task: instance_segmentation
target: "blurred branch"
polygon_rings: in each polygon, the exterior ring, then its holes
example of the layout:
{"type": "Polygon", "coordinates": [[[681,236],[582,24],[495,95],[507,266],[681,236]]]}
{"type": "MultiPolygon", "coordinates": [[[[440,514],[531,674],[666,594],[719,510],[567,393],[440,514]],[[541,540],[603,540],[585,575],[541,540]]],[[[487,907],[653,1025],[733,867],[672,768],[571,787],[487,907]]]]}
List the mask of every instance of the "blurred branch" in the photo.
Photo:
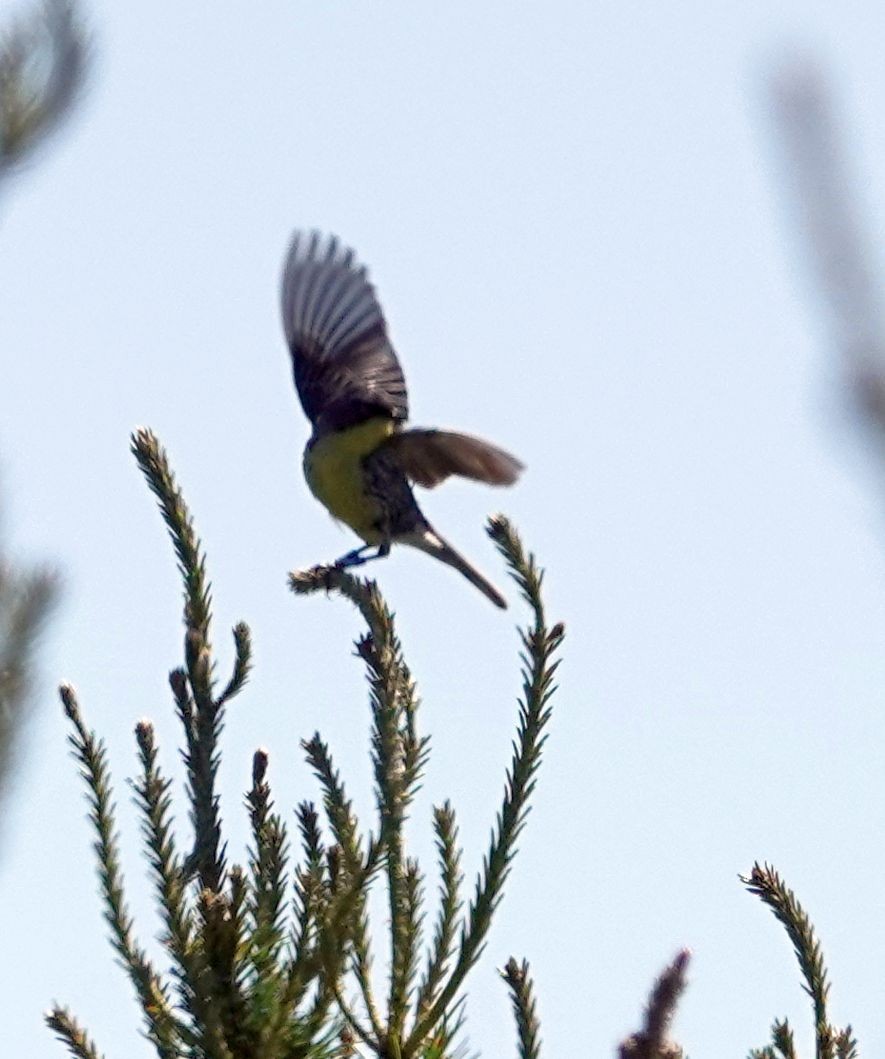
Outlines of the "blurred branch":
{"type": "Polygon", "coordinates": [[[7,774],[14,759],[13,750],[15,739],[21,725],[32,682],[34,646],[54,601],[56,593],[56,579],[47,572],[23,573],[14,569],[0,558],[0,798],[4,793],[8,778],[7,774]]]}
{"type": "Polygon", "coordinates": [[[83,84],[87,52],[85,37],[73,0],[42,0],[27,16],[20,16],[0,32],[0,179],[4,176],[52,132],[58,128],[69,112],[83,84]]]}
{"type": "Polygon", "coordinates": [[[690,954],[688,950],[682,950],[656,981],[649,998],[642,1030],[626,1039],[619,1047],[619,1059],[682,1059],[683,1053],[681,1048],[668,1038],[668,1032],[679,1000],[686,987],[686,975],[690,954]]]}
{"type": "Polygon", "coordinates": [[[873,430],[873,435],[885,458],[885,325],[876,268],[871,258],[866,230],[856,199],[836,108],[823,71],[810,60],[796,60],[770,80],[770,98],[776,133],[785,155],[785,178],[791,198],[792,212],[802,238],[819,299],[825,309],[833,347],[839,355],[860,411],[873,430]]]}
{"type": "MultiPolygon", "coordinates": [[[[73,0],[44,0],[29,13],[0,28],[0,182],[42,140],[57,126],[70,109],[83,80],[86,53],[85,40],[74,11],[73,0]]],[[[0,793],[1,797],[30,686],[34,644],[55,596],[55,579],[47,573],[23,574],[6,565],[0,555],[0,793]]]]}

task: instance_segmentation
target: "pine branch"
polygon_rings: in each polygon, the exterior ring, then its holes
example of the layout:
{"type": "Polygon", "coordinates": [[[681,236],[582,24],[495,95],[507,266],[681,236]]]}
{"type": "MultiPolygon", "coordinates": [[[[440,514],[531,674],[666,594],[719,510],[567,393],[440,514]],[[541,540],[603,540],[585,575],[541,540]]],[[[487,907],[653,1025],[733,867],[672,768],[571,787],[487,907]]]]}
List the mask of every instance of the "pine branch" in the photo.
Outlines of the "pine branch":
{"type": "Polygon", "coordinates": [[[56,1006],[43,1018],[46,1024],[67,1048],[73,1059],[105,1059],[102,1054],[83,1028],[66,1008],[56,1006]]]}
{"type": "Polygon", "coordinates": [[[775,1020],[772,1029],[772,1039],[774,1047],[782,1059],[797,1059],[795,1048],[795,1044],[792,1030],[787,1020],[775,1020]]]}
{"type": "Polygon", "coordinates": [[[447,972],[455,943],[457,921],[463,904],[460,898],[460,887],[463,881],[460,850],[457,845],[458,834],[454,810],[447,801],[443,806],[434,809],[434,827],[441,879],[440,890],[440,905],[433,943],[424,975],[418,991],[415,1007],[419,1016],[423,1014],[436,997],[438,989],[447,972]]]}
{"type": "Polygon", "coordinates": [[[307,570],[291,571],[288,578],[290,590],[297,595],[306,595],[324,591],[328,593],[335,590],[353,603],[359,610],[371,633],[375,633],[376,617],[380,608],[384,607],[376,583],[371,580],[354,577],[343,568],[335,566],[319,565],[307,570]]]}
{"type": "MultiPolygon", "coordinates": [[[[195,531],[192,518],[170,467],[166,452],[152,431],[143,428],[136,431],[131,437],[131,450],[151,490],[155,495],[174,546],[185,591],[185,625],[207,641],[211,622],[211,588],[207,579],[205,556],[195,531]]],[[[204,689],[205,679],[196,682],[204,689]]],[[[202,649],[205,644],[199,644],[197,650],[202,649]]]]}
{"type": "Polygon", "coordinates": [[[142,828],[148,855],[154,876],[158,900],[166,921],[166,934],[163,940],[180,964],[187,963],[192,943],[193,923],[185,898],[184,880],[180,860],[175,849],[171,812],[170,781],[164,777],[159,767],[153,727],[149,721],[140,721],[136,728],[136,737],[142,769],[141,778],[133,785],[137,803],[144,817],[142,828]]]}
{"type": "Polygon", "coordinates": [[[195,723],[195,706],[188,682],[187,672],[182,668],[176,668],[169,673],[168,681],[174,697],[177,715],[181,723],[185,737],[184,759],[186,763],[190,759],[195,759],[197,734],[195,723]]]}
{"type": "MultiPolygon", "coordinates": [[[[335,588],[358,606],[370,631],[357,641],[357,652],[367,665],[373,723],[372,748],[381,835],[378,842],[384,847],[391,926],[391,968],[386,1031],[382,1034],[369,978],[368,937],[364,916],[360,916],[355,935],[354,968],[375,1038],[375,1047],[396,1051],[408,1012],[416,955],[413,948],[418,927],[414,891],[409,890],[415,878],[407,869],[403,833],[407,810],[416,792],[427,758],[429,743],[418,736],[415,724],[417,705],[415,685],[406,666],[394,626],[393,617],[373,582],[362,581],[336,568],[319,567],[307,572],[290,574],[290,585],[297,594],[335,588]]],[[[327,767],[316,770],[327,789],[332,777],[327,767]]],[[[364,1032],[353,1018],[353,1029],[359,1036],[364,1032]]],[[[349,840],[346,836],[342,846],[346,850],[349,840]]]]}
{"type": "Polygon", "coordinates": [[[835,1059],[835,1032],[830,1025],[827,1016],[827,1001],[830,987],[821,947],[807,913],[773,867],[755,863],[748,877],[740,877],[745,886],[765,903],[785,928],[790,939],[805,982],[803,989],[812,999],[816,1030],[818,1059],[835,1059]]]}
{"type": "MultiPolygon", "coordinates": [[[[315,1049],[322,1049],[322,1054],[326,1054],[343,1025],[341,1015],[331,1016],[330,1012],[335,1000],[335,992],[321,974],[312,1002],[308,1009],[299,1015],[297,1022],[288,1022],[290,1048],[282,1054],[286,1057],[301,1059],[304,1055],[313,1054],[305,1044],[315,1049]]],[[[333,1048],[333,1054],[338,1058],[333,1048]]]]}
{"type": "MultiPolygon", "coordinates": [[[[225,852],[221,842],[219,799],[215,789],[219,763],[218,744],[224,721],[224,702],[213,698],[214,682],[210,637],[211,617],[211,591],[206,572],[205,554],[195,531],[192,518],[173,474],[165,451],[152,431],[141,429],[133,433],[131,448],[151,490],[155,495],[174,546],[184,587],[185,663],[189,692],[186,696],[176,675],[173,688],[180,713],[185,721],[188,746],[185,756],[195,840],[194,854],[189,868],[198,871],[202,887],[217,893],[221,888],[225,870],[225,852]]],[[[228,689],[239,690],[245,680],[249,662],[249,635],[242,625],[235,634],[239,659],[228,689]]]]}
{"type": "Polygon", "coordinates": [[[286,866],[288,858],[286,830],[279,816],[272,812],[273,805],[266,777],[268,755],[265,750],[258,750],[253,757],[253,785],[246,799],[252,825],[253,847],[250,865],[251,879],[250,913],[252,921],[252,954],[256,975],[259,980],[268,975],[276,965],[285,937],[285,893],[287,885],[286,866]]]}
{"type": "Polygon", "coordinates": [[[316,809],[312,803],[305,801],[297,807],[297,817],[303,854],[303,866],[297,869],[294,874],[296,928],[292,941],[295,963],[306,953],[316,933],[317,919],[325,899],[323,870],[324,850],[316,809]]]}
{"type": "MultiPolygon", "coordinates": [[[[170,674],[170,682],[186,737],[185,759],[191,820],[195,836],[194,852],[181,870],[186,880],[196,871],[200,882],[193,952],[199,971],[199,987],[193,992],[202,999],[200,1019],[219,1059],[249,1046],[243,976],[245,883],[240,872],[231,872],[229,895],[222,892],[227,872],[216,783],[220,760],[218,747],[224,721],[224,701],[214,698],[214,666],[211,644],[211,590],[206,571],[205,556],[188,509],[162,446],[152,432],[142,429],[132,435],[132,451],[158,503],[175,549],[184,589],[185,667],[170,674]]],[[[250,664],[250,640],[247,627],[240,625],[233,632],[237,654],[232,678],[222,695],[234,696],[244,685],[250,664]]]]}
{"type": "Polygon", "coordinates": [[[541,590],[543,576],[531,555],[526,556],[519,538],[506,519],[499,517],[490,521],[488,531],[507,564],[534,616],[534,624],[523,632],[523,696],[520,702],[519,726],[512,761],[506,777],[504,803],[498,815],[490,844],[461,935],[455,968],[429,1009],[418,1018],[403,1047],[403,1056],[413,1056],[455,997],[469,971],[481,955],[494,912],[501,898],[519,837],[525,822],[545,739],[544,730],[551,717],[550,699],[555,691],[553,680],[558,664],[553,658],[564,638],[564,627],[560,624],[547,628],[541,590]]]}
{"type": "Polygon", "coordinates": [[[113,800],[104,744],[85,728],[73,688],[63,684],[60,693],[66,714],[75,729],[69,741],[86,783],[91,810],[90,816],[97,835],[95,848],[99,863],[99,876],[105,907],[105,918],[111,930],[111,941],[134,986],[142,1008],[148,1037],[155,1046],[160,1059],[176,1059],[179,1054],[177,1044],[181,1034],[171,1011],[166,987],[147,959],[144,949],[132,939],[132,921],[126,908],[120,869],[113,800]]]}
{"type": "MultiPolygon", "coordinates": [[[[311,740],[302,743],[307,759],[322,787],[324,807],[335,839],[343,855],[346,872],[354,879],[359,879],[364,871],[362,849],[357,820],[339,774],[335,768],[327,746],[317,732],[311,740]]],[[[368,926],[363,895],[355,894],[348,927],[352,949],[352,967],[376,1041],[383,1033],[371,978],[371,957],[368,926]]],[[[349,1020],[356,1033],[362,1037],[362,1029],[354,1013],[349,1012],[349,1020]]],[[[326,977],[337,981],[326,961],[326,977]]],[[[380,859],[381,847],[377,846],[377,855],[380,859]]],[[[368,883],[371,873],[365,876],[368,883]]],[[[357,885],[351,880],[351,887],[357,885]]]]}
{"type": "Polygon", "coordinates": [[[683,950],[659,977],[653,988],[648,1002],[643,1029],[638,1033],[628,1038],[619,1046],[619,1059],[683,1059],[682,1049],[668,1038],[669,1027],[675,1014],[678,1001],[686,987],[686,976],[690,955],[689,950],[683,950]]]}
{"type": "MultiPolygon", "coordinates": [[[[371,1036],[344,1007],[356,1035],[382,1055],[410,1057],[437,1041],[432,1030],[450,1018],[458,990],[482,952],[492,915],[501,898],[539,767],[557,662],[552,659],[563,638],[563,626],[546,627],[541,596],[542,575],[504,518],[491,521],[489,530],[535,616],[535,622],[523,635],[523,699],[520,704],[520,727],[506,779],[505,798],[460,939],[454,968],[449,972],[459,900],[460,866],[454,844],[454,819],[450,846],[444,847],[444,897],[429,965],[418,991],[415,1023],[404,1042],[401,1037],[413,992],[418,907],[415,890],[410,898],[410,877],[402,840],[402,826],[428,755],[429,742],[416,736],[414,683],[404,662],[391,615],[373,581],[360,580],[335,567],[320,567],[290,574],[289,585],[296,594],[336,590],[357,605],[370,631],[356,645],[367,667],[373,714],[373,754],[381,831],[378,845],[384,848],[390,904],[392,949],[391,984],[386,1033],[380,1036],[374,1018],[371,1036]]],[[[327,765],[317,769],[325,790],[334,789],[338,779],[327,765]]],[[[360,967],[357,953],[357,978],[368,979],[360,967]]],[[[410,875],[417,885],[417,868],[410,875]]]]}
{"type": "Polygon", "coordinates": [[[797,228],[803,241],[803,264],[808,263],[833,350],[840,357],[846,380],[880,456],[885,456],[885,321],[880,280],[870,251],[869,224],[865,223],[857,199],[856,177],[852,172],[836,101],[823,70],[811,60],[792,60],[772,78],[769,88],[771,110],[784,161],[784,182],[797,228]]]}
{"type": "Polygon", "coordinates": [[[313,1008],[305,1020],[309,1025],[307,1032],[310,1040],[323,1024],[333,996],[318,970],[314,972],[316,962],[313,958],[312,946],[316,945],[320,919],[327,902],[323,872],[324,850],[316,810],[312,803],[302,802],[296,809],[304,859],[303,866],[294,871],[295,905],[295,921],[291,943],[292,953],[277,1017],[273,1022],[269,1037],[273,1042],[279,1037],[290,1015],[306,995],[313,972],[320,980],[313,1008]]]}
{"type": "Polygon", "coordinates": [[[302,748],[305,752],[307,762],[312,769],[322,788],[324,808],[334,837],[344,856],[347,867],[352,870],[362,863],[362,853],[358,822],[352,808],[352,801],[348,798],[339,773],[335,768],[330,751],[317,732],[310,741],[302,741],[302,748]]]}
{"type": "Polygon", "coordinates": [[[385,835],[387,882],[390,922],[391,955],[386,1038],[390,1041],[399,1041],[407,1011],[408,999],[402,971],[408,959],[406,952],[409,914],[405,872],[404,829],[406,809],[410,796],[401,727],[400,690],[404,682],[398,642],[393,631],[392,616],[382,604],[375,615],[376,632],[357,640],[357,651],[367,665],[373,722],[372,733],[372,751],[379,818],[385,835]]]}
{"type": "MultiPolygon", "coordinates": [[[[143,819],[142,829],[164,925],[163,945],[173,962],[181,1019],[172,1012],[166,987],[132,938],[132,924],[124,903],[111,796],[103,745],[83,726],[72,690],[62,689],[63,702],[75,729],[72,743],[90,788],[106,912],[114,945],[135,984],[159,1059],[328,1059],[342,1022],[328,1015],[353,945],[369,884],[384,862],[384,846],[368,838],[365,851],[347,799],[323,744],[313,748],[317,766],[324,774],[329,814],[345,847],[323,848],[314,808],[304,805],[298,815],[306,863],[295,875],[296,913],[291,924],[286,910],[288,831],[274,808],[266,778],[267,752],[254,754],[252,786],[246,797],[253,831],[248,870],[226,864],[216,786],[224,703],[242,690],[251,664],[250,635],[245,624],[234,629],[236,656],[230,681],[216,700],[210,644],[211,597],[202,548],[162,447],[148,431],[141,431],[133,437],[133,449],[161,508],[173,541],[185,587],[185,666],[170,673],[170,684],[184,733],[188,802],[196,834],[195,853],[184,860],[177,851],[173,830],[171,784],[161,770],[152,724],[143,720],[136,729],[141,769],[133,787],[143,819]]],[[[74,1028],[63,1029],[63,1012],[53,1023],[78,1047],[74,1028]]]]}
{"type": "Polygon", "coordinates": [[[344,1020],[345,1027],[349,1035],[371,1050],[379,1055],[383,1054],[382,1049],[383,1031],[379,1025],[373,1025],[369,1027],[363,1025],[341,990],[340,983],[336,981],[332,988],[336,1005],[344,1020]]]}
{"type": "Polygon", "coordinates": [[[405,772],[403,785],[407,806],[420,788],[421,781],[430,753],[430,736],[419,736],[417,729],[417,715],[419,704],[416,682],[413,680],[400,650],[397,662],[400,679],[398,702],[400,713],[400,728],[403,752],[403,764],[405,772]]]}
{"type": "Polygon", "coordinates": [[[35,647],[57,597],[57,579],[50,573],[18,574],[0,560],[0,795],[4,792],[8,767],[14,756],[14,741],[21,724],[31,685],[35,647]]]}
{"type": "Polygon", "coordinates": [[[181,861],[176,852],[172,830],[170,780],[164,777],[158,765],[153,725],[143,720],[135,729],[142,769],[141,777],[134,787],[137,803],[144,817],[143,830],[148,856],[155,879],[158,902],[166,929],[162,941],[173,959],[181,1005],[191,1018],[192,1028],[186,1035],[188,1042],[201,1048],[207,1056],[222,1056],[227,1054],[218,1002],[211,988],[211,974],[196,934],[196,924],[186,899],[186,878],[181,861]]]}
{"type": "Polygon", "coordinates": [[[537,1015],[532,980],[530,975],[528,962],[524,960],[520,965],[512,956],[501,973],[510,990],[512,1004],[517,1025],[519,1044],[519,1059],[540,1059],[540,1025],[537,1015]]]}
{"type": "Polygon", "coordinates": [[[410,1006],[423,935],[423,917],[422,910],[424,881],[417,861],[413,858],[406,858],[403,868],[403,905],[401,917],[397,924],[400,934],[392,943],[391,988],[388,1021],[388,1037],[399,1039],[410,1006]]]}
{"type": "MultiPolygon", "coordinates": [[[[412,680],[403,660],[401,648],[394,629],[393,616],[383,599],[375,582],[356,578],[339,567],[319,566],[306,571],[295,571],[289,574],[289,586],[294,593],[302,595],[335,589],[356,605],[369,628],[368,634],[357,641],[357,652],[366,663],[368,669],[373,719],[373,764],[376,780],[376,793],[383,827],[395,827],[388,817],[400,818],[415,792],[428,751],[428,741],[416,738],[414,726],[414,717],[417,704],[412,680]]],[[[388,834],[379,837],[379,848],[386,850],[388,834]]]]}
{"type": "Polygon", "coordinates": [[[385,1036],[379,1011],[375,999],[372,981],[372,967],[373,961],[371,949],[369,923],[367,911],[367,900],[365,895],[355,908],[352,925],[351,952],[350,966],[359,989],[366,1015],[371,1025],[375,1042],[385,1036]]]}
{"type": "Polygon", "coordinates": [[[850,1025],[838,1032],[835,1039],[835,1046],[837,1059],[857,1059],[858,1055],[857,1042],[853,1036],[852,1029],[850,1025]]]}
{"type": "Polygon", "coordinates": [[[470,1054],[466,1043],[455,1044],[462,1033],[466,1018],[466,997],[462,995],[456,999],[444,1015],[433,1032],[426,1040],[417,1054],[422,1059],[478,1059],[475,1055],[470,1054]]]}
{"type": "MultiPolygon", "coordinates": [[[[294,870],[295,912],[291,938],[291,957],[278,974],[276,1002],[266,1010],[254,1059],[279,1056],[285,1039],[290,1036],[296,1023],[301,1026],[300,1039],[311,1043],[322,1032],[331,1000],[327,1000],[321,1014],[316,1009],[316,1002],[309,1013],[296,1020],[295,1015],[313,980],[322,977],[321,961],[316,956],[320,918],[327,899],[323,876],[323,849],[316,810],[310,803],[305,802],[298,806],[297,815],[305,863],[294,870]]],[[[253,762],[253,789],[263,784],[266,762],[263,751],[258,751],[253,762]]],[[[293,1055],[300,1057],[302,1053],[296,1050],[293,1055]]],[[[325,992],[321,985],[317,995],[325,992]]]]}
{"type": "Polygon", "coordinates": [[[270,1041],[277,1036],[272,1027],[283,1028],[288,1022],[300,997],[300,989],[293,993],[287,987],[299,961],[297,952],[292,958],[293,967],[289,974],[279,965],[286,935],[285,907],[287,880],[288,839],[284,823],[272,810],[270,788],[266,780],[268,753],[259,749],[253,757],[253,783],[246,800],[252,825],[253,847],[250,862],[250,879],[248,905],[250,920],[249,956],[251,964],[250,1022],[258,1042],[253,1059],[273,1058],[276,1054],[270,1041]]]}
{"type": "MultiPolygon", "coordinates": [[[[419,989],[413,988],[419,923],[418,869],[405,858],[402,827],[427,759],[429,742],[417,736],[415,721],[417,705],[413,681],[404,662],[391,615],[374,582],[361,580],[334,566],[290,573],[290,587],[297,594],[336,590],[356,604],[370,630],[356,645],[368,669],[373,720],[373,757],[381,831],[377,847],[384,849],[390,907],[391,981],[386,1032],[381,1034],[374,1017],[371,1032],[362,1026],[340,998],[355,1035],[381,1055],[409,1057],[436,1051],[440,1035],[433,1027],[449,1027],[442,1036],[450,1042],[451,1012],[460,1009],[457,993],[481,953],[492,916],[501,896],[534,786],[549,717],[554,674],[558,663],[552,659],[565,634],[561,624],[547,630],[540,593],[542,577],[507,521],[499,517],[488,528],[534,614],[535,622],[523,635],[524,691],[513,759],[506,778],[505,797],[461,935],[455,967],[449,971],[459,910],[460,861],[455,844],[454,819],[448,806],[446,816],[437,815],[437,833],[450,826],[451,834],[442,838],[443,898],[432,951],[419,989]],[[402,1040],[407,1013],[412,1002],[417,1009],[414,1024],[406,1039],[402,1040]]],[[[340,798],[328,798],[338,781],[329,765],[314,763],[330,805],[341,814],[340,798]]],[[[355,959],[357,980],[367,981],[368,975],[360,963],[358,926],[355,959]]],[[[316,758],[321,745],[316,736],[312,749],[316,758]]],[[[345,833],[343,847],[353,841],[345,833]]]]}
{"type": "Polygon", "coordinates": [[[361,867],[334,899],[338,904],[337,924],[330,908],[325,917],[324,936],[331,938],[340,937],[338,949],[330,962],[328,940],[325,946],[326,959],[324,973],[324,983],[353,1029],[364,1043],[376,1044],[384,1037],[385,1032],[375,998],[371,975],[372,959],[366,905],[369,885],[377,868],[361,867]],[[370,1030],[364,1030],[356,1016],[343,1001],[339,986],[339,981],[348,957],[358,987],[365,1012],[370,1024],[370,1030]]]}
{"type": "Polygon", "coordinates": [[[327,851],[327,891],[330,897],[325,904],[318,934],[318,957],[322,971],[321,992],[316,1009],[318,1013],[327,1001],[327,994],[335,998],[343,1015],[361,1039],[376,1046],[382,1035],[382,1029],[369,976],[372,961],[368,954],[368,931],[365,909],[366,896],[383,860],[384,846],[377,842],[369,841],[365,857],[354,873],[340,860],[340,847],[334,846],[327,851]],[[364,1029],[345,1003],[339,983],[349,956],[352,961],[374,1038],[364,1029]]]}
{"type": "Polygon", "coordinates": [[[213,1045],[212,1059],[235,1059],[250,1054],[251,1040],[248,1033],[247,1006],[241,987],[238,959],[243,937],[243,906],[245,888],[240,870],[234,866],[229,873],[230,895],[203,888],[197,898],[197,933],[199,958],[204,969],[202,994],[211,1000],[202,1013],[204,1035],[213,1045]]]}
{"type": "Polygon", "coordinates": [[[233,672],[229,682],[218,698],[218,706],[223,705],[240,693],[247,682],[252,668],[252,650],[251,631],[245,623],[241,622],[234,627],[233,634],[235,646],[235,660],[233,672]]]}

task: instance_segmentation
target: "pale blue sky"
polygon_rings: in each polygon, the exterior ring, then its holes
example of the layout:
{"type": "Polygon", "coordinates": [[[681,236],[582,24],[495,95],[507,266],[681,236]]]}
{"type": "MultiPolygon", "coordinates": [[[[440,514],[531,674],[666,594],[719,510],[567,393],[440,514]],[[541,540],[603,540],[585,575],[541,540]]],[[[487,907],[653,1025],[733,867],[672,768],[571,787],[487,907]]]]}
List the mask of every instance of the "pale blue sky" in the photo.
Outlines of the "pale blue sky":
{"type": "MultiPolygon", "coordinates": [[[[506,510],[548,569],[549,610],[569,627],[554,720],[532,813],[486,956],[469,981],[469,1042],[489,1058],[515,1054],[509,1003],[494,971],[512,954],[531,960],[548,1055],[607,1054],[637,1023],[651,980],[682,945],[696,953],[676,1033],[692,1056],[739,1055],[766,1042],[771,1019],[788,1014],[808,1055],[811,1017],[786,936],[735,878],[757,858],[773,860],[813,915],[833,973],[833,1018],[854,1023],[866,1055],[883,1051],[885,816],[885,534],[880,483],[853,426],[784,208],[762,82],[767,68],[791,42],[815,48],[833,71],[875,237],[885,222],[885,83],[877,3],[637,3],[311,3],[123,5],[94,0],[94,78],[75,122],[32,169],[4,190],[0,237],[0,444],[6,529],[18,556],[53,561],[65,572],[65,601],[46,646],[43,693],[4,835],[2,879],[7,972],[4,1055],[61,1056],[39,1018],[52,999],[71,1004],[111,1058],[147,1056],[130,991],[105,942],[84,804],[53,687],[62,678],[76,684],[88,720],[108,738],[125,836],[125,866],[143,939],[156,932],[124,780],[135,768],[131,727],[144,714],[155,719],[167,766],[176,768],[177,735],[164,676],[180,657],[180,589],[160,518],[127,450],[130,430],[150,424],[168,447],[208,550],[222,653],[234,621],[247,619],[257,641],[255,679],[231,711],[225,738],[224,809],[236,854],[245,836],[242,800],[254,747],[267,745],[280,807],[317,794],[297,741],[320,728],[368,818],[367,711],[362,675],[350,647],[359,625],[346,603],[288,594],[286,570],[337,556],[355,543],[309,497],[299,466],[308,428],[295,399],[277,311],[279,266],[293,226],[335,230],[371,268],[407,375],[416,423],[471,429],[517,452],[529,470],[509,493],[456,483],[423,500],[436,525],[500,584],[503,571],[481,529],[487,512],[506,510]]],[[[416,851],[429,855],[429,805],[450,796],[458,809],[471,882],[498,806],[516,713],[518,607],[502,615],[452,572],[414,552],[398,553],[374,570],[397,613],[435,749],[413,820],[416,851]]]]}

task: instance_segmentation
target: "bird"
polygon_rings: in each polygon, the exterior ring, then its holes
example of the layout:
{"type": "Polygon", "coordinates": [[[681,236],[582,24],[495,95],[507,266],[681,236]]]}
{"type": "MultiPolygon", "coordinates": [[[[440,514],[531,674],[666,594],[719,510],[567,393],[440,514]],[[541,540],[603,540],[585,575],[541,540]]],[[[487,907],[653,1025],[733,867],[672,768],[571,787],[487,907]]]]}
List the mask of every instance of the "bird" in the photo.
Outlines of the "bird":
{"type": "Polygon", "coordinates": [[[334,565],[343,569],[388,556],[394,543],[412,546],[456,569],[501,609],[508,605],[501,593],[430,524],[417,503],[412,485],[432,488],[453,475],[499,486],[514,484],[524,467],[517,458],[484,440],[451,430],[408,428],[408,395],[403,371],[388,334],[387,323],[365,266],[358,262],[355,252],[333,235],[297,229],[291,238],[282,274],[281,303],[284,332],[291,357],[295,388],[312,430],[304,452],[303,471],[310,490],[335,519],[348,525],[365,543],[342,556],[334,565]]]}

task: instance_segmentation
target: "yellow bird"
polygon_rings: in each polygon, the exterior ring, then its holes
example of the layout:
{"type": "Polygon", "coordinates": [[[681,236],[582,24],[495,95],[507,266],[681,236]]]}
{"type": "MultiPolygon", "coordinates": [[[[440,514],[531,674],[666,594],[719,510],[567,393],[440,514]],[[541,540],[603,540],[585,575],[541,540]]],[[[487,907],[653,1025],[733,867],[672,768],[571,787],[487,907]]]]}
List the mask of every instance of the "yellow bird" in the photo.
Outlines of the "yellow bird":
{"type": "Polygon", "coordinates": [[[501,609],[508,605],[498,590],[431,527],[416,502],[410,483],[431,488],[453,475],[498,485],[511,485],[524,467],[515,457],[478,438],[445,430],[403,429],[408,417],[408,398],[402,369],[388,337],[385,319],[366,271],[336,237],[296,231],[291,241],[282,279],[282,315],[299,399],[314,429],[304,454],[304,473],[310,489],[335,518],[347,524],[366,544],[342,556],[335,565],[348,568],[389,554],[392,543],[411,545],[457,569],[501,609]]]}

